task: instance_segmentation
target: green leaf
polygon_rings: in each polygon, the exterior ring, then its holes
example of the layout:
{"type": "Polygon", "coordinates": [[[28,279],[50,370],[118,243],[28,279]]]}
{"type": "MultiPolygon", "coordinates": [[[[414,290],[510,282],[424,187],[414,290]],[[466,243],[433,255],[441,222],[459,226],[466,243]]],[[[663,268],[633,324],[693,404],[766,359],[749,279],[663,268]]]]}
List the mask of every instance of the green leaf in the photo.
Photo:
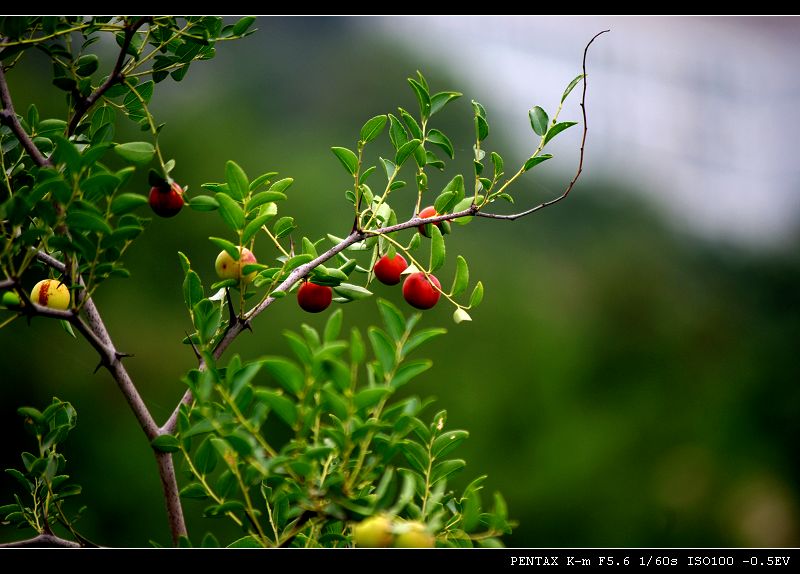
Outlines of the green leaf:
{"type": "Polygon", "coordinates": [[[238,261],[240,257],[240,253],[237,245],[225,239],[216,237],[209,237],[208,239],[217,246],[221,249],[227,252],[234,260],[234,261],[238,261]]]}
{"type": "Polygon", "coordinates": [[[393,114],[389,114],[390,124],[390,140],[393,146],[396,150],[400,149],[408,140],[408,135],[406,129],[402,124],[393,114]]]}
{"type": "Polygon", "coordinates": [[[421,143],[421,141],[417,139],[414,139],[407,142],[400,147],[397,152],[394,162],[397,166],[401,166],[407,159],[417,148],[421,143]]]}
{"type": "Polygon", "coordinates": [[[297,410],[293,401],[285,396],[276,392],[265,389],[257,389],[255,392],[257,399],[265,403],[285,422],[290,426],[294,426],[297,421],[297,410]]]}
{"type": "Polygon", "coordinates": [[[174,435],[164,434],[158,436],[151,441],[151,446],[156,450],[163,452],[175,452],[180,450],[180,442],[174,435]]]}
{"type": "Polygon", "coordinates": [[[258,216],[247,224],[243,233],[242,240],[245,244],[250,240],[265,223],[272,219],[277,211],[277,209],[271,209],[267,208],[262,214],[258,216]]]}
{"type": "Polygon", "coordinates": [[[455,310],[453,315],[453,319],[456,324],[459,324],[464,321],[472,321],[471,316],[463,309],[459,307],[455,310]]]}
{"type": "Polygon", "coordinates": [[[347,171],[353,176],[358,168],[358,158],[355,153],[348,149],[343,147],[331,147],[332,151],[340,161],[347,171]]]}
{"type": "Polygon", "coordinates": [[[351,301],[364,299],[368,297],[372,296],[372,292],[363,287],[347,283],[341,283],[340,285],[333,288],[337,294],[351,301]]]}
{"type": "Polygon", "coordinates": [[[219,209],[219,204],[215,198],[207,195],[198,195],[188,200],[188,205],[196,211],[204,212],[219,209]]]}
{"type": "Polygon", "coordinates": [[[469,282],[469,271],[467,261],[459,254],[456,259],[456,272],[451,290],[452,295],[457,296],[465,291],[469,282]]]}
{"type": "Polygon", "coordinates": [[[478,281],[471,295],[469,308],[477,307],[481,302],[483,298],[484,290],[482,282],[478,281]]]}
{"type": "Polygon", "coordinates": [[[226,182],[228,186],[228,193],[235,199],[241,201],[249,191],[249,182],[247,176],[241,167],[233,161],[228,161],[225,168],[226,182]]]}
{"type": "Polygon", "coordinates": [[[547,132],[549,119],[547,114],[540,106],[536,106],[529,110],[529,117],[532,128],[537,135],[544,136],[547,132]]]}
{"type": "Polygon", "coordinates": [[[584,75],[580,74],[573,79],[567,86],[563,94],[561,99],[561,103],[563,103],[574,88],[584,77],[584,75]]]}
{"type": "Polygon", "coordinates": [[[357,410],[368,410],[375,406],[392,392],[392,389],[381,387],[365,388],[359,392],[353,397],[354,404],[357,410]]]}
{"type": "Polygon", "coordinates": [[[295,363],[281,357],[268,357],[261,360],[267,372],[286,390],[296,395],[303,388],[304,377],[303,373],[295,363]]]}
{"type": "Polygon", "coordinates": [[[459,459],[454,459],[452,460],[447,460],[434,465],[431,474],[430,482],[431,486],[442,480],[444,480],[452,474],[461,470],[466,466],[466,461],[459,459]]]}
{"type": "Polygon", "coordinates": [[[274,235],[278,238],[282,238],[292,232],[292,230],[296,228],[293,217],[286,216],[279,219],[275,224],[273,228],[274,235]]]}
{"type": "Polygon", "coordinates": [[[379,310],[388,331],[394,341],[399,342],[402,338],[405,331],[405,319],[399,309],[392,303],[384,299],[378,299],[379,310]]]}
{"type": "Polygon", "coordinates": [[[186,273],[183,284],[184,301],[188,309],[193,309],[196,304],[204,298],[204,292],[201,281],[197,273],[189,269],[186,273]]]}
{"type": "Polygon", "coordinates": [[[128,161],[135,164],[145,164],[151,161],[155,153],[155,149],[151,143],[147,142],[129,142],[115,146],[114,150],[119,156],[128,161]]]}
{"type": "Polygon", "coordinates": [[[441,458],[453,450],[465,440],[470,434],[464,430],[453,430],[442,434],[434,440],[431,451],[434,458],[441,458]]]}
{"type": "Polygon", "coordinates": [[[403,356],[406,356],[421,345],[435,337],[446,334],[447,330],[443,328],[430,328],[418,332],[412,335],[404,346],[403,349],[403,356]]]}
{"type": "Polygon", "coordinates": [[[527,160],[523,167],[523,171],[527,171],[539,164],[553,157],[551,154],[543,154],[543,155],[532,157],[527,160]]]}
{"type": "Polygon", "coordinates": [[[414,138],[422,140],[423,134],[421,129],[419,125],[416,121],[411,114],[402,108],[398,108],[402,120],[403,120],[408,131],[414,138]]]}
{"type": "Polygon", "coordinates": [[[209,497],[209,496],[204,487],[200,483],[196,482],[192,482],[187,485],[180,490],[180,495],[182,498],[195,499],[204,499],[209,497]]]}
{"type": "Polygon", "coordinates": [[[384,331],[376,327],[370,327],[368,331],[368,336],[373,348],[375,354],[383,368],[384,372],[389,373],[395,368],[395,346],[391,341],[384,331]]]}
{"type": "Polygon", "coordinates": [[[85,54],[77,59],[75,63],[75,70],[78,76],[83,77],[89,77],[99,68],[99,59],[97,55],[93,54],[85,54]]]}
{"type": "Polygon", "coordinates": [[[550,127],[545,137],[544,142],[545,145],[557,135],[568,128],[577,124],[577,122],[567,121],[569,122],[560,122],[550,127]]]}
{"type": "Polygon", "coordinates": [[[445,260],[445,243],[441,232],[436,225],[430,225],[431,245],[430,270],[433,272],[443,265],[445,260]]]}
{"type": "Polygon", "coordinates": [[[263,548],[263,546],[255,537],[251,535],[247,535],[233,542],[226,547],[229,548],[263,548]]]}
{"type": "Polygon", "coordinates": [[[342,328],[343,316],[341,309],[336,309],[329,317],[326,323],[323,336],[323,340],[327,343],[334,341],[339,337],[342,328]]]}
{"type": "Polygon", "coordinates": [[[270,186],[268,191],[275,192],[283,192],[287,190],[293,183],[294,179],[289,177],[278,180],[270,186]]]}
{"type": "Polygon", "coordinates": [[[203,441],[198,448],[194,457],[194,463],[198,471],[204,475],[211,473],[216,467],[218,460],[217,451],[210,439],[211,439],[211,436],[207,436],[203,441]]]}
{"type": "Polygon", "coordinates": [[[278,172],[268,172],[257,177],[252,181],[250,183],[250,191],[253,191],[263,184],[265,185],[268,184],[270,179],[278,174],[278,172]]]}
{"type": "Polygon", "coordinates": [[[215,197],[219,205],[219,212],[224,222],[235,231],[241,230],[245,225],[245,214],[241,207],[235,200],[225,193],[216,193],[215,197]]]}
{"type": "Polygon", "coordinates": [[[430,115],[431,106],[431,102],[429,93],[425,86],[416,80],[409,78],[408,81],[412,88],[417,98],[423,120],[430,115]]]}
{"type": "Polygon", "coordinates": [[[239,36],[245,33],[252,25],[256,20],[256,18],[251,16],[241,18],[233,27],[232,30],[232,35],[239,36]]]}
{"type": "Polygon", "coordinates": [[[450,102],[462,96],[462,94],[457,92],[439,92],[431,97],[431,109],[430,114],[431,116],[439,111],[443,108],[450,102]]]}
{"type": "Polygon", "coordinates": [[[389,117],[385,115],[380,115],[372,118],[365,123],[361,129],[360,134],[360,138],[362,142],[366,143],[371,141],[378,137],[384,129],[389,117]]]}
{"type": "Polygon", "coordinates": [[[350,350],[351,362],[354,364],[359,364],[364,361],[366,354],[362,335],[357,328],[353,327],[351,331],[350,346],[350,350]]]}
{"type": "Polygon", "coordinates": [[[419,360],[415,361],[409,361],[400,366],[395,375],[392,379],[391,384],[393,388],[398,388],[417,376],[430,369],[433,364],[431,360],[419,360]]]}
{"type": "Polygon", "coordinates": [[[483,141],[488,137],[489,133],[489,127],[488,123],[485,118],[480,116],[476,116],[475,121],[476,137],[479,141],[483,141]]]}
{"type": "Polygon", "coordinates": [[[444,133],[437,129],[430,129],[426,140],[439,147],[446,152],[451,159],[454,158],[454,149],[452,144],[448,137],[444,133]]]}
{"type": "Polygon", "coordinates": [[[105,234],[111,234],[111,228],[103,218],[93,213],[86,211],[71,211],[67,214],[66,221],[68,227],[76,231],[93,231],[105,234]]]}
{"type": "Polygon", "coordinates": [[[82,181],[80,185],[81,189],[89,196],[91,196],[91,200],[95,200],[105,196],[111,195],[114,191],[121,183],[119,178],[113,174],[109,173],[97,173],[82,181]]]}
{"type": "Polygon", "coordinates": [[[264,191],[253,196],[247,203],[247,211],[250,212],[256,208],[264,204],[281,200],[285,200],[288,198],[284,193],[276,191],[264,191]]]}
{"type": "Polygon", "coordinates": [[[145,196],[133,193],[124,193],[116,196],[112,201],[111,206],[111,210],[114,215],[120,215],[134,210],[139,207],[147,204],[149,200],[145,196]]]}

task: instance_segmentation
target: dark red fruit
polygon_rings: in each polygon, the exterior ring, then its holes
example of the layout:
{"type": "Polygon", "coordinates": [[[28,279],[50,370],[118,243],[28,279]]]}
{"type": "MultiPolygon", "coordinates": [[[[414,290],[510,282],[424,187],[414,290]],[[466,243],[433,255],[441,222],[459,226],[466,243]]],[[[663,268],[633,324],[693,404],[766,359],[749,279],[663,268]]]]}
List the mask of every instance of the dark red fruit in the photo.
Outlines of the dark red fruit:
{"type": "MultiPolygon", "coordinates": [[[[428,206],[419,212],[418,217],[423,218],[428,218],[433,217],[439,215],[435,210],[434,206],[428,206]]],[[[426,237],[431,237],[427,229],[427,225],[419,225],[418,228],[420,233],[426,237]]],[[[434,224],[441,229],[441,224],[442,223],[438,222],[434,224]]]]}
{"type": "Polygon", "coordinates": [[[412,306],[421,310],[426,310],[435,306],[439,299],[441,294],[439,290],[441,287],[439,280],[433,275],[429,275],[430,282],[423,272],[419,272],[408,275],[403,285],[403,295],[406,301],[412,306]]]}
{"type": "Polygon", "coordinates": [[[373,269],[376,277],[379,281],[387,285],[395,285],[400,282],[402,272],[408,267],[408,263],[403,256],[397,254],[392,259],[386,254],[378,260],[373,269]]]}
{"type": "Polygon", "coordinates": [[[304,310],[311,313],[316,313],[324,311],[332,302],[332,291],[331,287],[318,285],[310,282],[304,282],[298,290],[297,298],[299,306],[304,310]]]}
{"type": "Polygon", "coordinates": [[[173,182],[171,185],[155,186],[151,188],[149,196],[149,204],[153,211],[159,216],[167,218],[175,216],[180,211],[184,204],[183,195],[183,190],[178,184],[173,182]]]}

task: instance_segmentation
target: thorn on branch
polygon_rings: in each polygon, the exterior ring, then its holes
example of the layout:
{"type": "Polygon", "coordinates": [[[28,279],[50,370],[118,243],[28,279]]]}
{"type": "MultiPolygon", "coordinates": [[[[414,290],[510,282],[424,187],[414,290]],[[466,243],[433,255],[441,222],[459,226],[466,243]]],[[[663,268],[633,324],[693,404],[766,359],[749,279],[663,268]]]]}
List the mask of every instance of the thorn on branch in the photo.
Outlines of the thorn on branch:
{"type": "Polygon", "coordinates": [[[202,361],[202,357],[199,351],[193,341],[190,335],[187,331],[184,331],[191,347],[198,361],[202,361]]]}

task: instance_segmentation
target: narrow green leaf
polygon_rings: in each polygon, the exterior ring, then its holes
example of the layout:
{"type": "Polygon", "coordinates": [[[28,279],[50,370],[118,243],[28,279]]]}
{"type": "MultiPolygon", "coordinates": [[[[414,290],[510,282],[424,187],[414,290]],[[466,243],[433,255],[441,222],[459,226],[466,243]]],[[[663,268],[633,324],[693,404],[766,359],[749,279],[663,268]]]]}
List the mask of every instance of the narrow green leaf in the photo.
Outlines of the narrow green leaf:
{"type": "Polygon", "coordinates": [[[574,88],[584,77],[584,75],[580,74],[571,81],[567,86],[563,94],[561,99],[561,103],[563,103],[574,88]]]}
{"type": "Polygon", "coordinates": [[[372,141],[379,136],[385,127],[388,120],[387,115],[380,115],[372,118],[365,123],[361,129],[360,136],[361,141],[365,143],[372,141]]]}
{"type": "Polygon", "coordinates": [[[465,291],[469,282],[469,271],[467,261],[459,254],[456,259],[456,272],[451,291],[452,295],[457,296],[465,291]]]}
{"type": "Polygon", "coordinates": [[[296,228],[293,217],[286,216],[279,219],[275,224],[273,228],[273,232],[277,238],[281,238],[289,234],[296,228]]]}
{"type": "Polygon", "coordinates": [[[406,143],[408,142],[408,134],[405,128],[399,120],[393,114],[389,114],[390,126],[390,140],[394,148],[398,150],[406,143]]]}
{"type": "Polygon", "coordinates": [[[545,145],[557,135],[563,131],[577,124],[577,122],[567,121],[569,122],[560,122],[550,127],[544,140],[545,145]]]}
{"type": "Polygon", "coordinates": [[[303,373],[295,363],[281,357],[268,357],[261,360],[267,372],[287,391],[296,394],[302,389],[304,378],[303,373]]]}
{"type": "Polygon", "coordinates": [[[196,482],[192,482],[187,485],[181,489],[179,494],[181,498],[196,499],[204,499],[209,497],[209,496],[204,487],[200,483],[196,482]]]}
{"type": "Polygon", "coordinates": [[[180,442],[174,435],[164,434],[158,436],[151,441],[151,446],[156,450],[163,452],[175,452],[180,450],[180,442]]]}
{"type": "Polygon", "coordinates": [[[402,338],[405,331],[405,319],[399,309],[392,303],[384,299],[379,299],[378,304],[380,312],[387,330],[394,341],[399,342],[402,338]]]}
{"type": "Polygon", "coordinates": [[[436,270],[444,264],[445,258],[445,243],[441,232],[435,224],[430,226],[431,241],[431,245],[430,268],[431,272],[436,270]]]}
{"type": "Polygon", "coordinates": [[[268,203],[287,199],[287,197],[284,193],[277,191],[270,191],[272,190],[258,193],[251,198],[247,203],[247,211],[250,212],[262,205],[268,203]]]}
{"type": "Polygon", "coordinates": [[[135,164],[145,164],[151,161],[155,153],[155,149],[151,143],[147,142],[129,142],[115,146],[114,151],[125,160],[135,164]]]}
{"type": "Polygon", "coordinates": [[[481,302],[483,298],[484,290],[482,282],[478,281],[471,295],[470,300],[470,308],[477,307],[481,302]]]}
{"type": "Polygon", "coordinates": [[[451,475],[461,470],[466,466],[466,461],[459,459],[454,459],[452,460],[447,460],[434,465],[431,473],[430,484],[433,485],[442,480],[446,479],[451,475]]]}
{"type": "Polygon", "coordinates": [[[400,147],[397,152],[394,163],[398,166],[401,166],[407,159],[417,148],[422,142],[418,139],[414,139],[407,142],[400,147]]]}
{"type": "Polygon", "coordinates": [[[263,211],[261,215],[258,216],[247,224],[243,232],[242,241],[246,243],[261,229],[263,225],[273,218],[278,209],[268,209],[263,211]]]}
{"type": "Polygon", "coordinates": [[[391,394],[392,390],[384,387],[373,387],[364,389],[358,392],[353,398],[354,404],[357,410],[368,410],[375,406],[383,399],[390,394],[391,394]]]}
{"type": "Polygon", "coordinates": [[[343,283],[338,286],[333,288],[336,293],[349,300],[361,300],[366,298],[372,296],[372,292],[363,287],[347,283],[343,283]]]}
{"type": "Polygon", "coordinates": [[[462,94],[457,92],[439,92],[431,97],[431,109],[430,114],[431,116],[445,107],[450,102],[462,96],[462,94]]]}
{"type": "Polygon", "coordinates": [[[276,392],[265,389],[257,389],[254,394],[258,400],[266,404],[285,422],[290,426],[294,426],[297,421],[297,409],[293,401],[287,397],[276,392]]]}
{"type": "Polygon", "coordinates": [[[343,314],[340,308],[330,314],[325,326],[323,335],[323,339],[327,344],[334,341],[340,336],[343,319],[343,314]]]}
{"type": "Polygon", "coordinates": [[[207,195],[197,195],[188,200],[189,207],[199,212],[212,211],[219,208],[219,204],[215,198],[207,195]]]}
{"type": "Polygon", "coordinates": [[[201,281],[197,273],[189,269],[186,273],[183,284],[184,301],[188,309],[192,310],[198,302],[204,298],[204,292],[201,281]]]}
{"type": "Polygon", "coordinates": [[[240,18],[237,23],[233,25],[232,31],[232,35],[237,36],[244,34],[252,25],[256,20],[256,18],[251,16],[240,18]]]}
{"type": "Polygon", "coordinates": [[[398,388],[407,383],[412,379],[423,373],[431,368],[433,364],[431,360],[418,360],[407,362],[400,366],[391,381],[392,388],[398,388]]]}
{"type": "Polygon", "coordinates": [[[216,193],[215,198],[219,205],[219,212],[224,222],[235,231],[241,230],[245,225],[245,215],[240,205],[231,197],[224,193],[216,193]]]}
{"type": "Polygon", "coordinates": [[[275,182],[270,186],[268,191],[277,192],[283,192],[287,190],[293,183],[293,178],[284,178],[275,182]]]}
{"type": "Polygon", "coordinates": [[[431,129],[428,134],[426,139],[446,152],[451,159],[454,158],[454,148],[449,138],[444,133],[437,129],[431,129]]]}
{"type": "Polygon", "coordinates": [[[529,110],[529,117],[532,128],[535,133],[540,136],[543,136],[547,133],[549,120],[548,115],[541,107],[537,106],[529,110]]]}
{"type": "Polygon", "coordinates": [[[111,205],[111,210],[114,215],[120,215],[134,210],[135,209],[148,203],[148,198],[140,194],[130,193],[122,193],[113,198],[111,205]]]}
{"type": "Polygon", "coordinates": [[[354,175],[358,167],[358,158],[355,153],[348,149],[343,147],[331,147],[332,151],[340,161],[347,171],[352,175],[354,175]]]}
{"type": "Polygon", "coordinates": [[[409,337],[408,341],[403,348],[403,356],[406,356],[414,350],[426,342],[438,336],[446,334],[447,330],[443,328],[430,328],[418,332],[409,337]]]}
{"type": "Polygon", "coordinates": [[[76,231],[93,231],[105,234],[111,234],[111,229],[107,222],[100,216],[87,211],[70,211],[67,215],[66,220],[67,226],[76,231]]]}
{"type": "Polygon", "coordinates": [[[524,165],[523,170],[527,171],[531,169],[535,166],[553,157],[550,153],[541,155],[529,158],[524,165]]]}
{"type": "Polygon", "coordinates": [[[226,182],[228,186],[228,193],[235,199],[241,201],[249,191],[249,182],[247,176],[242,168],[236,163],[232,161],[228,161],[225,168],[226,182]]]}
{"type": "Polygon", "coordinates": [[[209,237],[209,240],[221,249],[227,252],[235,261],[239,261],[240,253],[237,245],[227,240],[221,238],[215,237],[209,237]]]}
{"type": "Polygon", "coordinates": [[[386,333],[376,327],[371,327],[368,331],[368,337],[373,348],[374,353],[382,365],[384,372],[389,373],[395,368],[395,347],[389,338],[386,333]]]}
{"type": "Polygon", "coordinates": [[[421,113],[422,119],[429,117],[431,108],[431,102],[429,93],[425,86],[416,80],[409,78],[408,81],[412,88],[417,98],[421,113]]]}
{"type": "Polygon", "coordinates": [[[469,437],[469,433],[464,430],[454,430],[443,433],[434,440],[431,451],[434,458],[441,458],[443,457],[453,450],[469,437]]]}

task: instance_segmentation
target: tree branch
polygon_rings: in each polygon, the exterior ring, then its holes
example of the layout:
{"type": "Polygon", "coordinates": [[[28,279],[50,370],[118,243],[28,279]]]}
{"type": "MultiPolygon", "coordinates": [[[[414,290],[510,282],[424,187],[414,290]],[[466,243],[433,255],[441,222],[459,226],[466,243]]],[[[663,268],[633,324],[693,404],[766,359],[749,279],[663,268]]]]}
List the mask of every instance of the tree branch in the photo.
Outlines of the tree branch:
{"type": "Polygon", "coordinates": [[[34,548],[38,547],[49,548],[55,547],[72,548],[82,548],[81,544],[61,538],[51,534],[40,534],[33,538],[24,540],[0,544],[0,548],[34,548]]]}
{"type": "Polygon", "coordinates": [[[577,170],[574,176],[562,194],[554,199],[544,202],[528,210],[514,214],[505,215],[481,212],[476,213],[476,216],[480,217],[503,220],[514,220],[528,215],[559,202],[566,198],[573,189],[583,170],[584,155],[584,151],[588,130],[587,117],[585,103],[587,85],[586,62],[589,47],[599,36],[611,30],[603,30],[595,35],[585,46],[583,57],[583,80],[582,95],[580,106],[582,110],[583,124],[583,132],[580,149],[579,161],[577,170]]]}
{"type": "Polygon", "coordinates": [[[152,20],[152,17],[141,17],[126,26],[124,36],[118,57],[112,70],[104,82],[93,92],[86,97],[76,100],[74,113],[69,122],[67,133],[69,135],[73,135],[83,117],[91,108],[111,87],[125,80],[122,72],[127,54],[127,51],[136,32],[143,25],[152,20]]]}
{"type": "MultiPolygon", "coordinates": [[[[161,432],[121,360],[124,355],[117,350],[94,302],[91,298],[86,298],[83,306],[87,321],[70,313],[70,321],[100,355],[101,365],[107,368],[130,407],[149,441],[157,437],[161,432]]],[[[177,545],[178,538],[187,534],[182,510],[172,456],[154,449],[154,454],[158,466],[173,542],[177,545]]],[[[66,268],[64,263],[44,252],[38,251],[37,259],[55,270],[63,273],[66,268]]],[[[79,284],[85,287],[83,279],[78,277],[79,284]]],[[[45,308],[36,306],[37,313],[45,308]]]]}
{"type": "Polygon", "coordinates": [[[10,128],[20,142],[24,149],[36,164],[41,167],[51,165],[50,160],[44,156],[36,146],[21,124],[15,112],[4,70],[1,62],[0,65],[0,102],[3,108],[0,112],[0,124],[5,124],[10,128]]]}

